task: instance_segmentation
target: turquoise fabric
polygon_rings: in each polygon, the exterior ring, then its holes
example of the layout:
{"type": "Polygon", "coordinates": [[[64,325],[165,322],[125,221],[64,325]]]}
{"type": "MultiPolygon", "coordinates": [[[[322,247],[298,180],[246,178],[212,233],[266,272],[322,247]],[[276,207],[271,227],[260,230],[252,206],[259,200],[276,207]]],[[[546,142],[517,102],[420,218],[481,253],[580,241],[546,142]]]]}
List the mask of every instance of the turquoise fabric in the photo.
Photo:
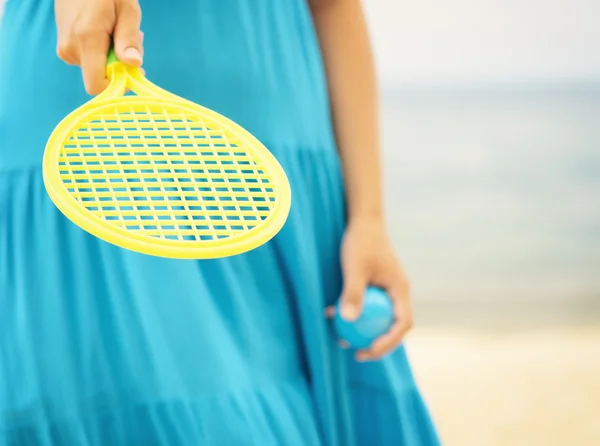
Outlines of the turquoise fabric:
{"type": "Polygon", "coordinates": [[[120,249],[88,235],[60,214],[44,192],[40,166],[46,139],[62,117],[89,99],[82,87],[79,68],[64,65],[55,55],[56,36],[52,0],[8,0],[0,33],[0,445],[208,446],[317,446],[438,445],[438,439],[402,348],[378,363],[359,364],[337,346],[331,323],[323,318],[324,307],[335,302],[342,288],[338,254],[345,221],[341,171],[329,118],[326,84],[309,10],[303,0],[142,0],[147,76],[158,85],[225,114],[254,133],[275,154],[289,175],[294,199],[288,222],[275,240],[247,254],[222,260],[184,261],[155,258],[120,249]]]}

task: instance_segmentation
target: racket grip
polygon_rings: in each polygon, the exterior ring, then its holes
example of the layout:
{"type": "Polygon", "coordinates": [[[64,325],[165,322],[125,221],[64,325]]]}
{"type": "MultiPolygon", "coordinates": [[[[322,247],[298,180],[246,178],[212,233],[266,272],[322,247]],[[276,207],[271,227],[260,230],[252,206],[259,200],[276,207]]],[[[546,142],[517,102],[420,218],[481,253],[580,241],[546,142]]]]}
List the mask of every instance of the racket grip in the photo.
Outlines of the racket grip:
{"type": "Polygon", "coordinates": [[[111,44],[107,57],[106,67],[108,67],[113,64],[119,61],[114,50],[114,46],[111,44]]]}

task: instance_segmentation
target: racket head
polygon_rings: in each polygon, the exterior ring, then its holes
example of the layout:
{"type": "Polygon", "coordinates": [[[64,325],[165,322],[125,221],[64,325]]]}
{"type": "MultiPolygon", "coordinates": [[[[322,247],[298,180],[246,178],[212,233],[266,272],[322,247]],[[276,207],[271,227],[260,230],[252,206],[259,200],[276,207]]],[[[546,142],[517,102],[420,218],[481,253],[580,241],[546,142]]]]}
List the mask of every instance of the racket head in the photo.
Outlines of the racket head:
{"type": "Polygon", "coordinates": [[[136,252],[168,258],[193,259],[219,258],[243,253],[262,245],[278,233],[286,221],[291,204],[291,190],[285,173],[276,159],[257,138],[237,124],[222,115],[159,89],[140,75],[139,70],[131,73],[114,63],[111,84],[105,92],[67,116],[56,128],[48,140],[43,161],[44,182],[50,198],[63,214],[82,229],[110,243],[136,252]],[[123,96],[125,87],[136,86],[144,93],[139,96],[123,96]]]}

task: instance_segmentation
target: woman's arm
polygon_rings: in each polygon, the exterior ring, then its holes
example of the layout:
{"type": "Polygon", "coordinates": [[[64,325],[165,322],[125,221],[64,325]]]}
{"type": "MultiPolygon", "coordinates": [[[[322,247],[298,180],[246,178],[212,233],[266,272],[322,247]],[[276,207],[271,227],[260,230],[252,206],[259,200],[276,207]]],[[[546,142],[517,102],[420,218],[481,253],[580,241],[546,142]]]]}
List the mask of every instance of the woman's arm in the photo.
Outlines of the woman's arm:
{"type": "Polygon", "coordinates": [[[365,219],[383,222],[383,203],[380,166],[377,91],[374,65],[369,38],[360,0],[311,0],[312,11],[326,69],[337,141],[343,165],[347,194],[349,223],[365,219]]]}
{"type": "MultiPolygon", "coordinates": [[[[341,257],[344,280],[342,296],[342,316],[348,320],[353,320],[360,316],[365,288],[370,285],[382,287],[387,291],[393,301],[396,321],[389,331],[378,339],[367,349],[357,353],[357,359],[362,361],[378,359],[396,348],[412,325],[412,311],[410,302],[408,281],[395,255],[387,234],[384,221],[378,116],[377,87],[373,59],[365,20],[360,0],[311,0],[311,8],[323,56],[328,83],[334,126],[344,173],[348,211],[348,225],[344,238],[341,257]]],[[[331,317],[334,310],[330,308],[327,312],[331,317]]]]}

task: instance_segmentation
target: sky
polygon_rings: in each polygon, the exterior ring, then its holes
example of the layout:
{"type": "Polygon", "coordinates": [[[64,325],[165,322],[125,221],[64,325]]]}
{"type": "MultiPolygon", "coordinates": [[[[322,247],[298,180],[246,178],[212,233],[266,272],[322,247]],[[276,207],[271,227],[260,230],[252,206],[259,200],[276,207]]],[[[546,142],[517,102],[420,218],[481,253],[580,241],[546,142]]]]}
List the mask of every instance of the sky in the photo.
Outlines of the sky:
{"type": "Polygon", "coordinates": [[[389,86],[408,84],[455,84],[499,82],[600,82],[600,0],[421,0],[417,1],[397,0],[364,0],[380,76],[383,83],[389,86]]]}

